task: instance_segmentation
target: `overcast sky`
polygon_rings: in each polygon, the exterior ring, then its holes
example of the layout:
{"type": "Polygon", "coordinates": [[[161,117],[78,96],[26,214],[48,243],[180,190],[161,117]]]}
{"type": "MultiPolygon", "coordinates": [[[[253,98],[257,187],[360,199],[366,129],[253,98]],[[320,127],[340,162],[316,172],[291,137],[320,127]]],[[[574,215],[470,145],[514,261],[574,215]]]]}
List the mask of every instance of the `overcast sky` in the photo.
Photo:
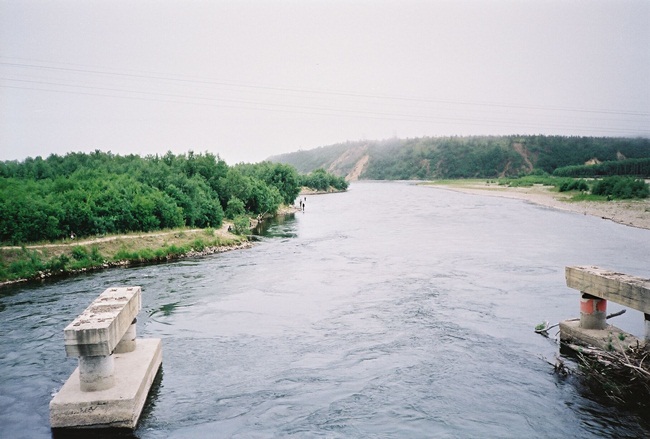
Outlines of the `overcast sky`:
{"type": "Polygon", "coordinates": [[[119,154],[183,153],[188,151],[217,153],[230,164],[259,161],[276,154],[353,140],[477,134],[551,134],[605,136],[650,136],[650,0],[574,0],[326,1],[119,1],[0,0],[0,161],[99,149],[119,154]]]}

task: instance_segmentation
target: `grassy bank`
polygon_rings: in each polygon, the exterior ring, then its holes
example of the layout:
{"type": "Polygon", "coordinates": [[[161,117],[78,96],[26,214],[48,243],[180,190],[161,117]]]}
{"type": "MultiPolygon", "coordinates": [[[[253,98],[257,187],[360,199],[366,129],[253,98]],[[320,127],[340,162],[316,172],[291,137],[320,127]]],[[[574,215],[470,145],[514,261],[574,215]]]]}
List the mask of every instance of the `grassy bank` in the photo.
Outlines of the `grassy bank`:
{"type": "Polygon", "coordinates": [[[186,256],[196,256],[220,252],[235,248],[245,247],[250,245],[246,237],[231,234],[223,229],[219,230],[208,229],[178,229],[142,234],[132,234],[112,236],[76,241],[69,240],[56,243],[41,244],[18,247],[0,247],[0,285],[21,280],[35,279],[131,264],[171,260],[186,256]]]}

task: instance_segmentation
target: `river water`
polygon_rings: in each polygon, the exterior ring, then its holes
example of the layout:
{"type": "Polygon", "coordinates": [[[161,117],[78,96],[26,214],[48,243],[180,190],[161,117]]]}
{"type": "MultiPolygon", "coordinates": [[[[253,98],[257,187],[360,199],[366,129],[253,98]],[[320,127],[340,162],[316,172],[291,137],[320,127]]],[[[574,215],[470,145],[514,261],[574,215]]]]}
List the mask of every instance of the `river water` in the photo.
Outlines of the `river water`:
{"type": "MultiPolygon", "coordinates": [[[[401,438],[532,437],[649,437],[649,413],[617,407],[583,387],[579,378],[557,376],[550,365],[558,349],[555,341],[533,333],[535,325],[545,320],[553,323],[579,314],[578,293],[565,287],[564,266],[592,264],[650,278],[650,231],[626,227],[602,219],[544,208],[516,200],[464,194],[403,183],[355,182],[347,193],[307,197],[306,211],[271,226],[254,248],[172,263],[111,270],[42,283],[0,289],[0,438],[49,438],[48,402],[76,366],[76,360],[65,358],[62,331],[100,292],[111,286],[140,285],[143,289],[143,308],[138,318],[138,336],[163,338],[163,368],[134,436],[140,438],[254,437],[401,438]]],[[[643,335],[643,316],[630,310],[614,323],[636,335],[643,335]]],[[[608,312],[622,308],[610,302],[608,312]]]]}

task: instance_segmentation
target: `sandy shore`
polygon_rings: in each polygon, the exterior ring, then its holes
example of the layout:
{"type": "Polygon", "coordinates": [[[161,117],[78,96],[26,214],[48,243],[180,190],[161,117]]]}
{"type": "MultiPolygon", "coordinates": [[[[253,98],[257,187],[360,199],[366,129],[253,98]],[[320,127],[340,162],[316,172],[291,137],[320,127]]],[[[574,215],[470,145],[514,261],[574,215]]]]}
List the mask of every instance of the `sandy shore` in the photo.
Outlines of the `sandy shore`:
{"type": "Polygon", "coordinates": [[[551,187],[539,185],[531,187],[511,187],[501,186],[495,183],[475,182],[460,182],[448,184],[440,184],[434,183],[430,186],[471,194],[476,194],[518,199],[547,207],[589,215],[595,216],[629,226],[641,228],[650,229],[650,199],[640,200],[622,200],[604,202],[584,201],[570,201],[570,195],[551,191],[551,187]]]}

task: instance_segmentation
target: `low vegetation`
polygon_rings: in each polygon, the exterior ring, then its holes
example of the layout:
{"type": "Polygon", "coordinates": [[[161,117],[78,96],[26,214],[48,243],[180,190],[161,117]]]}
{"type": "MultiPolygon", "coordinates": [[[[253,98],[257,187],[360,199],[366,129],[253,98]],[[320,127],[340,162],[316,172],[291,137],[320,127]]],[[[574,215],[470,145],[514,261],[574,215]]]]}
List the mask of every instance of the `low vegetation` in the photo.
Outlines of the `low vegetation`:
{"type": "Polygon", "coordinates": [[[647,198],[650,194],[650,190],[647,183],[642,180],[629,177],[613,176],[595,181],[591,188],[592,194],[597,195],[604,196],[610,199],[622,199],[647,198]]]}
{"type": "Polygon", "coordinates": [[[558,192],[578,192],[573,199],[580,200],[586,199],[584,195],[592,195],[590,199],[599,200],[630,199],[643,199],[650,196],[650,186],[643,180],[630,177],[614,176],[594,180],[576,179],[565,177],[557,177],[546,175],[530,175],[524,177],[498,180],[500,185],[506,185],[512,187],[529,187],[538,184],[549,186],[553,186],[558,192]]]}
{"type": "MultiPolygon", "coordinates": [[[[134,232],[146,232],[179,227],[220,227],[224,218],[234,219],[241,215],[254,216],[275,213],[282,204],[293,204],[303,185],[313,184],[308,177],[303,177],[290,165],[267,162],[229,166],[217,156],[208,153],[175,155],[170,152],[162,156],[121,156],[97,151],[90,154],[72,153],[62,157],[54,154],[45,159],[39,157],[27,159],[23,162],[10,161],[0,162],[0,244],[16,245],[61,239],[65,237],[83,237],[134,232]]],[[[338,184],[338,178],[323,171],[312,181],[320,187],[323,181],[338,184]]]]}
{"type": "Polygon", "coordinates": [[[0,162],[0,246],[0,282],[42,277],[124,264],[166,260],[197,252],[211,252],[245,243],[250,232],[250,218],[272,215],[283,205],[292,205],[303,185],[317,190],[334,185],[339,191],[348,188],[345,181],[322,170],[303,177],[290,165],[267,162],[229,166],[217,156],[208,153],[175,155],[170,152],[162,156],[122,156],[96,151],[90,154],[72,153],[63,156],[51,155],[47,158],[29,158],[22,162],[12,161],[0,162]],[[216,232],[228,220],[232,234],[216,232]]]}
{"type": "MultiPolygon", "coordinates": [[[[187,255],[219,252],[235,246],[246,245],[247,237],[224,234],[209,228],[200,230],[177,229],[158,233],[122,235],[82,241],[70,241],[37,246],[5,247],[0,250],[0,282],[39,278],[130,264],[172,260],[187,255]]],[[[248,226],[248,217],[245,224],[248,226]]]]}

